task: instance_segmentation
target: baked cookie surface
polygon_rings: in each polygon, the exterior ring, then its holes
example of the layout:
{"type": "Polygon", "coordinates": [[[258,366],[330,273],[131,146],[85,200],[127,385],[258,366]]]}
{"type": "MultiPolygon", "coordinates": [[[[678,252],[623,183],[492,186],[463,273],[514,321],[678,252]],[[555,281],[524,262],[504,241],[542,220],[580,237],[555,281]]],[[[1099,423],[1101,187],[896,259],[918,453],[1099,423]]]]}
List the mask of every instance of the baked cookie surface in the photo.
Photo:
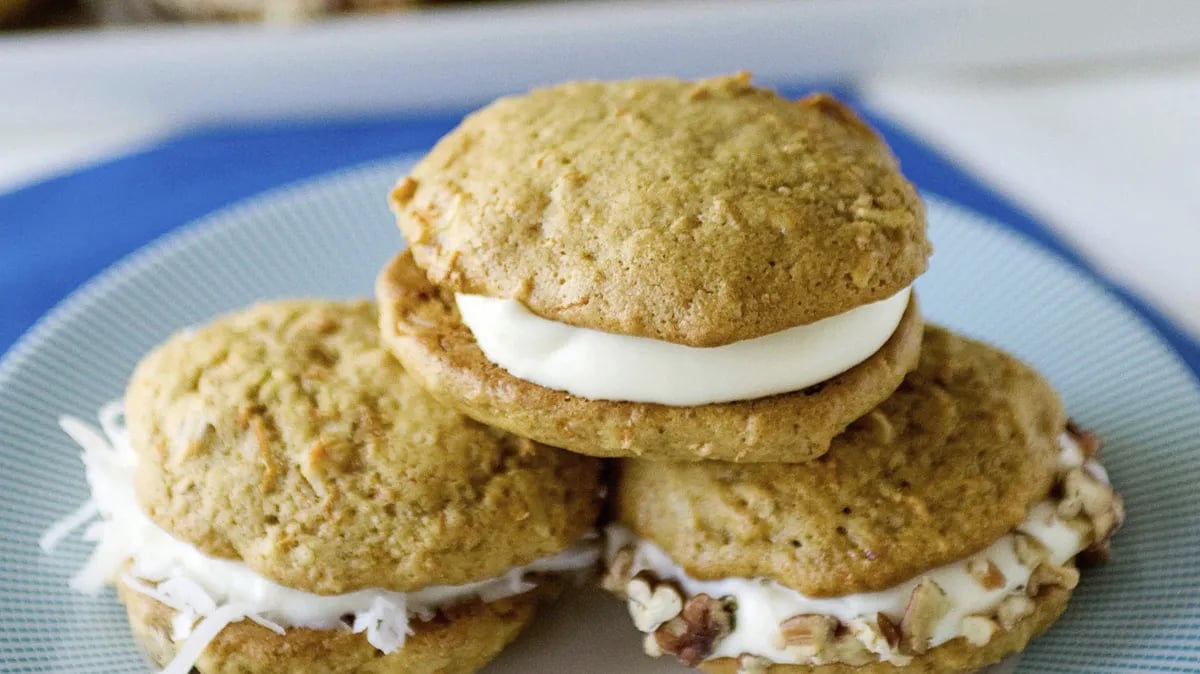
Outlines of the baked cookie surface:
{"type": "Polygon", "coordinates": [[[548,444],[588,455],[611,457],[638,456],[649,459],[679,461],[718,460],[756,462],[804,462],[826,451],[832,438],[884,400],[916,364],[921,346],[922,323],[914,298],[891,339],[870,358],[849,370],[807,390],[746,401],[687,407],[674,407],[650,403],[592,400],[549,389],[515,377],[486,358],[460,316],[452,292],[432,284],[407,250],[394,258],[381,273],[376,285],[384,344],[404,363],[408,372],[436,397],[475,419],[548,444]]]}
{"type": "MultiPolygon", "coordinates": [[[[248,620],[228,625],[213,639],[193,667],[201,674],[260,674],[266,672],[304,674],[467,674],[479,670],[520,634],[537,613],[537,591],[489,603],[476,601],[446,609],[431,621],[412,623],[412,632],[401,649],[386,655],[369,644],[363,634],[348,631],[289,628],[283,636],[248,620]]],[[[171,638],[174,610],[152,598],[118,584],[119,595],[126,608],[131,630],[145,655],[161,667],[169,664],[181,645],[171,638]]]]}
{"type": "Polygon", "coordinates": [[[499,100],[472,115],[439,142],[392,191],[391,204],[416,260],[432,283],[453,291],[521,300],[535,314],[561,323],[695,346],[723,345],[805,324],[896,294],[925,270],[929,251],[922,203],[881,138],[841,102],[821,93],[795,102],[751,85],[746,75],[691,82],[667,79],[570,83],[499,100]]]}
{"type": "Polygon", "coordinates": [[[616,517],[621,523],[659,546],[693,578],[712,579],[732,576],[773,579],[810,597],[829,597],[885,589],[933,568],[981,551],[1025,520],[1032,506],[1047,497],[1056,476],[1064,416],[1058,396],[1038,374],[1006,353],[927,325],[919,365],[892,396],[834,440],[830,451],[812,463],[797,465],[623,461],[614,495],[616,517]]]}
{"type": "Polygon", "coordinates": [[[314,301],[266,302],[173,337],[140,362],[126,394],[126,420],[138,458],[136,489],[142,508],[159,526],[209,555],[242,560],[255,571],[282,585],[319,594],[337,594],[367,588],[407,591],[431,585],[456,585],[501,575],[509,569],[564,550],[591,528],[599,509],[598,462],[486,427],[435,402],[379,344],[377,312],[371,303],[314,301]]]}

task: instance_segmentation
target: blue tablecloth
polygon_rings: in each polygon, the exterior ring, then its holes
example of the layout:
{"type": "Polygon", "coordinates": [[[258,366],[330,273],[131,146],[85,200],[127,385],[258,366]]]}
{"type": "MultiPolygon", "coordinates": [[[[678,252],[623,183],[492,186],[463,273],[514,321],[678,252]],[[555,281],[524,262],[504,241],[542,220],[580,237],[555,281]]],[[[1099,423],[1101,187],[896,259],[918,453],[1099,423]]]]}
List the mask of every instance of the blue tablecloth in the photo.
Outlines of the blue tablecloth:
{"type": "MultiPolygon", "coordinates": [[[[142,151],[0,196],[0,352],[7,351],[23,332],[64,297],[100,271],[155,238],[220,207],[274,187],[366,161],[427,148],[462,117],[461,111],[423,112],[368,119],[214,126],[183,133],[142,151]]],[[[873,118],[900,158],[905,172],[921,189],[937,193],[991,217],[1028,236],[1097,279],[1152,324],[1200,377],[1200,346],[1144,302],[1102,276],[1028,214],[990,190],[924,144],[886,120],[873,118]]],[[[786,93],[798,94],[808,87],[788,87],[786,93]]],[[[853,95],[840,92],[853,103],[853,95]]]]}

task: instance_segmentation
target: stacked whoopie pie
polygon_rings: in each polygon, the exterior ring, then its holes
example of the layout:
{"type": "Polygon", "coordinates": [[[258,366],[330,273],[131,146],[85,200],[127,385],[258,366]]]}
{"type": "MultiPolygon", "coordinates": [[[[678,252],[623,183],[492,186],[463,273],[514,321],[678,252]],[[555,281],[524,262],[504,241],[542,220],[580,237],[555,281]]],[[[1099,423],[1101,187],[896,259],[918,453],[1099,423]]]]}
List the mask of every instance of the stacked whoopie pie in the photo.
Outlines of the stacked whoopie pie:
{"type": "Polygon", "coordinates": [[[921,201],[882,139],[849,109],[825,94],[790,102],[738,75],[691,83],[671,79],[573,83],[501,100],[470,116],[396,185],[390,200],[410,247],[387,264],[377,283],[383,343],[431,395],[465,415],[520,436],[582,454],[615,458],[604,586],[626,600],[647,652],[713,671],[970,672],[1018,650],[1057,619],[1079,578],[1076,563],[1103,558],[1123,510],[1096,458],[1097,439],[1069,425],[1056,393],[1035,371],[994,348],[922,323],[911,287],[930,256],[921,201]]]}

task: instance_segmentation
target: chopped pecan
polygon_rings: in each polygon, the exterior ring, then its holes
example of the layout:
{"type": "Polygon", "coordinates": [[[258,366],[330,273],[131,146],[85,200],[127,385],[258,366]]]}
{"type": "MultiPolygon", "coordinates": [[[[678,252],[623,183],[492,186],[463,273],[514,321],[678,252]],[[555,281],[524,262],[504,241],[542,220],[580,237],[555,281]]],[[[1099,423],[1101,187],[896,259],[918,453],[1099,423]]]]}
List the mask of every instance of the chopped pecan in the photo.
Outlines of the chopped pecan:
{"type": "Polygon", "coordinates": [[[653,583],[651,577],[640,575],[631,580],[626,587],[628,599],[628,609],[637,629],[643,632],[653,632],[662,624],[678,615],[683,608],[682,596],[675,588],[665,583],[653,583]]]}
{"type": "Polygon", "coordinates": [[[869,650],[848,627],[843,626],[836,634],[834,640],[825,653],[821,656],[820,661],[827,663],[841,663],[857,667],[876,662],[879,660],[878,656],[869,650]]]}
{"type": "Polygon", "coordinates": [[[1006,582],[1006,578],[999,568],[989,559],[977,558],[969,561],[967,565],[967,569],[970,575],[986,590],[995,590],[1004,587],[1006,582]]]}
{"type": "Polygon", "coordinates": [[[912,657],[899,652],[901,637],[900,630],[890,618],[882,613],[877,613],[871,617],[860,617],[853,620],[849,623],[849,628],[857,640],[861,642],[867,650],[879,656],[881,660],[887,661],[896,666],[907,666],[911,661],[912,657]]]}
{"type": "Polygon", "coordinates": [[[747,654],[743,654],[738,657],[737,661],[738,665],[737,674],[766,674],[769,672],[772,662],[764,657],[747,654]]]}
{"type": "Polygon", "coordinates": [[[962,620],[961,627],[963,634],[970,644],[979,647],[986,645],[1001,627],[996,621],[984,616],[967,616],[962,620]]]}
{"type": "Polygon", "coordinates": [[[731,598],[715,599],[704,593],[688,599],[680,613],[659,627],[655,633],[657,644],[664,653],[670,653],[686,666],[695,667],[711,655],[717,643],[732,631],[734,606],[731,598]]]}
{"type": "Polygon", "coordinates": [[[811,614],[795,615],[783,621],[779,625],[785,648],[801,658],[808,658],[816,656],[832,642],[835,631],[838,627],[838,621],[830,616],[811,614]]]}
{"type": "Polygon", "coordinates": [[[1062,482],[1063,497],[1057,508],[1058,514],[1066,520],[1082,514],[1086,516],[1093,526],[1093,542],[1106,540],[1122,523],[1124,518],[1124,510],[1122,501],[1110,487],[1081,467],[1069,470],[1062,482]]]}
{"type": "Polygon", "coordinates": [[[1093,516],[1092,520],[1095,531],[1093,538],[1094,543],[1107,542],[1112,536],[1124,523],[1126,514],[1122,497],[1114,492],[1110,492],[1112,497],[1110,508],[1103,517],[1099,518],[1093,516]]]}
{"type": "Polygon", "coordinates": [[[626,596],[626,588],[630,581],[634,555],[633,546],[625,546],[618,550],[609,562],[605,573],[601,580],[602,588],[620,596],[626,596]]]}
{"type": "Polygon", "coordinates": [[[936,626],[949,610],[951,604],[944,591],[937,583],[928,578],[923,578],[913,590],[901,622],[902,641],[907,651],[916,654],[922,654],[927,651],[936,626]]]}
{"type": "Polygon", "coordinates": [[[1015,553],[1018,560],[1022,565],[1032,568],[1049,558],[1049,552],[1045,545],[1031,536],[1021,533],[1016,533],[1014,543],[1015,553]]]}
{"type": "Polygon", "coordinates": [[[1012,595],[1003,600],[999,606],[996,613],[999,624],[1006,630],[1011,630],[1019,621],[1032,614],[1036,607],[1035,602],[1027,596],[1021,595],[1012,595]]]}
{"type": "Polygon", "coordinates": [[[874,638],[880,639],[882,644],[886,645],[890,650],[899,647],[901,635],[899,627],[886,615],[882,613],[876,613],[873,617],[856,619],[854,622],[858,624],[859,630],[854,630],[852,625],[852,631],[860,631],[864,629],[874,638]]]}
{"type": "Polygon", "coordinates": [[[1054,565],[1048,561],[1041,564],[1033,570],[1026,587],[1027,594],[1032,597],[1036,597],[1043,587],[1056,586],[1071,590],[1077,586],[1080,576],[1079,571],[1074,567],[1054,565]]]}
{"type": "Polygon", "coordinates": [[[1074,421],[1069,419],[1066,426],[1067,432],[1077,444],[1086,458],[1091,458],[1097,455],[1102,446],[1102,439],[1094,432],[1083,428],[1077,425],[1074,421]]]}
{"type": "Polygon", "coordinates": [[[1108,562],[1111,555],[1111,548],[1109,540],[1105,540],[1094,543],[1077,555],[1075,559],[1077,566],[1088,568],[1099,566],[1108,562]]]}

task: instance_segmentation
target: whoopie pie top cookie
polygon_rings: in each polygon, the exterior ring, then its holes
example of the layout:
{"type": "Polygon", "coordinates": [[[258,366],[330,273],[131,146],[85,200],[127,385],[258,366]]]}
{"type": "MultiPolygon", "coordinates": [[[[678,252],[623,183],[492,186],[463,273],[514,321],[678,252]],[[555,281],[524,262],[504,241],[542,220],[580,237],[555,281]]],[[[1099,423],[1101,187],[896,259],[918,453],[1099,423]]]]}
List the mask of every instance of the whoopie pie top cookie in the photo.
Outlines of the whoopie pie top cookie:
{"type": "Polygon", "coordinates": [[[636,622],[648,635],[648,649],[721,670],[721,658],[763,658],[767,664],[830,666],[815,672],[842,672],[838,667],[877,663],[912,667],[912,671],[969,671],[1016,649],[1056,618],[1078,578],[1073,559],[1083,550],[1098,554],[1122,518],[1121,505],[1083,439],[1069,435],[1059,397],[1036,372],[1001,351],[927,325],[920,365],[890,398],[835,439],[829,452],[806,465],[621,461],[614,491],[615,526],[610,529],[609,588],[627,596],[636,622]]]}
{"type": "Polygon", "coordinates": [[[328,596],[374,587],[399,592],[489,579],[568,548],[591,529],[599,507],[597,462],[486,427],[435,402],[379,344],[377,311],[368,302],[284,301],[260,304],[173,337],[139,363],[126,394],[126,417],[132,445],[137,453],[136,492],[144,512],[167,532],[212,557],[243,561],[252,571],[289,588],[328,596]]]}
{"type": "Polygon", "coordinates": [[[392,207],[411,247],[383,270],[377,286],[386,344],[435,396],[478,419],[555,446],[598,456],[638,456],[657,459],[803,462],[825,451],[831,438],[888,396],[916,362],[922,324],[910,286],[929,256],[922,205],[883,141],[849,109],[826,94],[790,102],[738,75],[691,83],[668,79],[572,83],[500,100],[472,115],[443,139],[391,192],[392,207]]]}
{"type": "Polygon", "coordinates": [[[808,324],[897,294],[925,270],[929,253],[922,203],[881,138],[844,105],[828,95],[817,94],[796,102],[751,85],[747,74],[691,82],[668,79],[569,83],[499,100],[472,115],[439,142],[393,190],[390,201],[416,261],[433,283],[459,293],[518,300],[534,314],[559,323],[697,347],[720,346],[808,324]]]}

